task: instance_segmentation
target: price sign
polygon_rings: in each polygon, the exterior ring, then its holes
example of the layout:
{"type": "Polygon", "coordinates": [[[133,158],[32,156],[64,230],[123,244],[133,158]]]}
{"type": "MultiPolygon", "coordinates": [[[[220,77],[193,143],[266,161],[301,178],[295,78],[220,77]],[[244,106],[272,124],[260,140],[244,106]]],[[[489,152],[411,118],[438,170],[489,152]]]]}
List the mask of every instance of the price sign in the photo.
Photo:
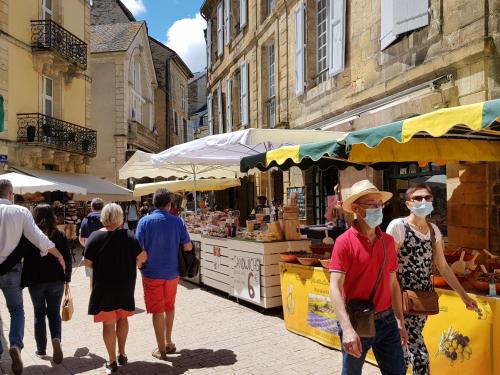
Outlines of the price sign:
{"type": "Polygon", "coordinates": [[[233,266],[234,296],[242,299],[258,303],[260,303],[260,268],[261,260],[260,258],[249,256],[238,255],[233,258],[234,263],[233,266]]]}
{"type": "Polygon", "coordinates": [[[213,266],[215,271],[219,271],[221,266],[221,251],[220,247],[216,246],[214,246],[213,249],[213,255],[214,259],[213,266]]]}

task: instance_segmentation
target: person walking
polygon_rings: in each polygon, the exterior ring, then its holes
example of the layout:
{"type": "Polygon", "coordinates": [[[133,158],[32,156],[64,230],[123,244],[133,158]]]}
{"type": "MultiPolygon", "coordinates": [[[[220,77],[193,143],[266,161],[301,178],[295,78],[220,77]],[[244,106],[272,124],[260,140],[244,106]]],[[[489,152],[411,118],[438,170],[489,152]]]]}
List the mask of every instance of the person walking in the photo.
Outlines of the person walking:
{"type": "Polygon", "coordinates": [[[102,228],[103,226],[100,219],[101,214],[104,204],[103,200],[99,198],[94,198],[91,202],[91,211],[82,221],[80,229],[79,241],[82,246],[85,246],[85,241],[89,238],[90,234],[102,228]]]}
{"type": "MultiPolygon", "coordinates": [[[[65,260],[54,244],[36,225],[31,214],[27,208],[13,204],[14,196],[12,183],[8,180],[0,179],[0,263],[3,263],[19,244],[23,235],[39,249],[41,256],[45,256],[49,253],[55,257],[63,271],[65,270],[65,260]]],[[[0,277],[0,288],[4,295],[11,319],[9,331],[10,354],[12,361],[12,372],[17,375],[22,373],[24,367],[21,356],[21,351],[23,347],[24,329],[25,322],[22,291],[21,286],[21,264],[17,263],[10,271],[0,277]]],[[[3,352],[3,347],[0,341],[0,358],[3,352]]]]}
{"type": "Polygon", "coordinates": [[[403,319],[401,293],[397,278],[397,255],[394,240],[391,236],[381,231],[378,227],[382,221],[382,208],[392,195],[392,193],[380,191],[366,179],[353,184],[351,194],[343,203],[343,210],[357,215],[351,228],[338,237],[335,243],[330,264],[330,295],[340,327],[343,362],[342,375],[354,375],[361,374],[367,352],[372,349],[382,374],[401,375],[405,374],[403,348],[406,344],[407,336],[403,319]],[[356,311],[371,312],[374,320],[374,332],[362,334],[354,321],[356,311]],[[356,305],[363,306],[360,311],[356,305]]]}
{"type": "Polygon", "coordinates": [[[136,229],[139,218],[137,205],[135,200],[132,200],[130,204],[128,206],[126,212],[126,216],[127,220],[128,228],[133,231],[136,229]]]}
{"type": "Polygon", "coordinates": [[[94,322],[103,324],[103,338],[108,354],[108,361],[105,365],[106,373],[115,373],[118,369],[118,365],[126,365],[128,361],[125,348],[129,328],[128,317],[134,315],[135,307],[134,295],[137,271],[137,266],[141,266],[146,261],[147,256],[134,236],[133,232],[121,228],[123,224],[123,211],[121,207],[113,202],[105,206],[101,213],[101,221],[105,227],[91,234],[86,244],[85,255],[85,267],[92,270],[91,296],[89,302],[88,314],[94,316],[94,322]],[[116,355],[116,346],[118,342],[118,357],[116,355]]]}
{"type": "Polygon", "coordinates": [[[136,234],[138,240],[149,256],[142,270],[144,295],[147,312],[151,314],[158,347],[153,352],[153,356],[158,359],[165,360],[168,354],[176,352],[176,347],[172,340],[172,333],[175,314],[175,302],[179,277],[179,266],[178,261],[179,247],[183,246],[184,251],[192,251],[192,244],[184,223],[181,219],[170,214],[171,197],[167,189],[159,189],[154,193],[153,204],[157,209],[139,222],[136,234]]]}
{"type": "MultiPolygon", "coordinates": [[[[478,305],[465,291],[448,264],[444,255],[442,235],[438,227],[434,224],[427,221],[427,217],[433,210],[434,197],[431,187],[426,184],[420,184],[409,188],[406,192],[406,205],[410,212],[409,216],[391,221],[386,231],[394,237],[398,251],[398,277],[402,290],[421,291],[433,291],[432,276],[433,263],[447,282],[458,294],[468,309],[478,311],[478,305]]],[[[422,333],[427,320],[427,316],[406,315],[404,319],[409,338],[406,359],[406,366],[412,365],[413,375],[425,375],[430,373],[429,362],[429,354],[422,333]]]]}

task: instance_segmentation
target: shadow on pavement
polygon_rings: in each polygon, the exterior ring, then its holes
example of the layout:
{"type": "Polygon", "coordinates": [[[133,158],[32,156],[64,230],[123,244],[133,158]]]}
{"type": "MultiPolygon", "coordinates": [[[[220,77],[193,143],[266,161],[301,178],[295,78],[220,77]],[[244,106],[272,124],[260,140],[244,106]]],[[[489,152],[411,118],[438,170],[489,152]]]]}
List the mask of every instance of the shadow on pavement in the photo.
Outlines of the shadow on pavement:
{"type": "MultiPolygon", "coordinates": [[[[61,365],[33,365],[25,367],[25,373],[30,374],[43,374],[47,373],[56,374],[77,374],[93,370],[102,368],[106,359],[88,352],[90,351],[86,348],[78,348],[73,357],[65,357],[61,365]]],[[[51,357],[47,357],[48,360],[51,357]]]]}
{"type": "Polygon", "coordinates": [[[196,350],[183,349],[174,354],[168,356],[168,360],[164,362],[155,361],[149,362],[145,361],[131,362],[125,367],[120,368],[119,373],[131,375],[140,375],[144,374],[151,375],[180,375],[190,370],[194,369],[213,368],[223,366],[229,366],[237,363],[237,358],[234,352],[230,350],[223,349],[215,351],[211,349],[194,349],[196,350]]]}

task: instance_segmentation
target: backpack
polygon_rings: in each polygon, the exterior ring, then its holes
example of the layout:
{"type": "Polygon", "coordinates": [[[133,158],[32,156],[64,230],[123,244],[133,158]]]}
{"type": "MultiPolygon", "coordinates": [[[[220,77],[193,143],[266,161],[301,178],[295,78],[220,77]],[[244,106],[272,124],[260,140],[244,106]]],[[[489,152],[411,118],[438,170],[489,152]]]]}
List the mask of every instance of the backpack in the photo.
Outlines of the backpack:
{"type": "Polygon", "coordinates": [[[104,227],[99,217],[90,214],[86,216],[87,222],[86,233],[81,233],[82,236],[87,238],[90,237],[90,234],[104,227]]]}

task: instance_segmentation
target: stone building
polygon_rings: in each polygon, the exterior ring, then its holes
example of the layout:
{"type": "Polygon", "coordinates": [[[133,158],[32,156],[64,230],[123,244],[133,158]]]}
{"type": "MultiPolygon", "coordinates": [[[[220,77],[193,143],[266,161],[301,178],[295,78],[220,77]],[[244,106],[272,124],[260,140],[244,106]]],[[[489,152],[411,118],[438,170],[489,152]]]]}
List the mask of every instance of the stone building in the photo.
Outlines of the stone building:
{"type": "MultiPolygon", "coordinates": [[[[207,19],[208,95],[209,130],[215,133],[248,127],[279,128],[301,128],[346,131],[368,128],[442,108],[473,103],[500,97],[500,69],[498,51],[500,36],[500,2],[496,0],[413,0],[410,7],[406,1],[386,0],[294,0],[205,0],[201,8],[202,15],[207,19]]],[[[500,221],[498,203],[494,203],[494,191],[498,192],[498,165],[490,164],[478,168],[483,170],[480,179],[491,183],[478,186],[477,196],[480,202],[468,202],[470,215],[452,215],[458,202],[451,198],[457,186],[448,184],[448,234],[451,240],[477,247],[491,245],[500,221]]],[[[333,177],[314,170],[302,174],[302,185],[306,186],[308,207],[314,221],[320,221],[326,195],[332,194],[332,186],[324,186],[324,178],[328,179],[330,185],[338,182],[345,187],[350,180],[362,177],[349,170],[333,177]]],[[[406,179],[395,170],[388,172],[375,172],[368,169],[362,173],[382,186],[390,187],[399,179],[406,179]]],[[[444,169],[449,178],[462,176],[464,166],[448,165],[444,169]]],[[[257,191],[265,192],[266,184],[257,182],[257,191]]]]}
{"type": "Polygon", "coordinates": [[[5,118],[4,131],[0,132],[0,154],[7,156],[8,166],[24,167],[69,172],[87,173],[89,164],[96,153],[97,141],[96,132],[89,128],[90,108],[90,77],[88,67],[88,46],[90,39],[90,8],[88,2],[83,0],[28,0],[24,1],[0,0],[0,95],[4,100],[5,118]]]}
{"type": "Polygon", "coordinates": [[[193,78],[188,82],[189,90],[189,121],[192,134],[192,138],[188,140],[198,139],[206,135],[208,127],[207,124],[208,115],[207,106],[207,72],[206,70],[196,73],[195,73],[193,78]]]}

